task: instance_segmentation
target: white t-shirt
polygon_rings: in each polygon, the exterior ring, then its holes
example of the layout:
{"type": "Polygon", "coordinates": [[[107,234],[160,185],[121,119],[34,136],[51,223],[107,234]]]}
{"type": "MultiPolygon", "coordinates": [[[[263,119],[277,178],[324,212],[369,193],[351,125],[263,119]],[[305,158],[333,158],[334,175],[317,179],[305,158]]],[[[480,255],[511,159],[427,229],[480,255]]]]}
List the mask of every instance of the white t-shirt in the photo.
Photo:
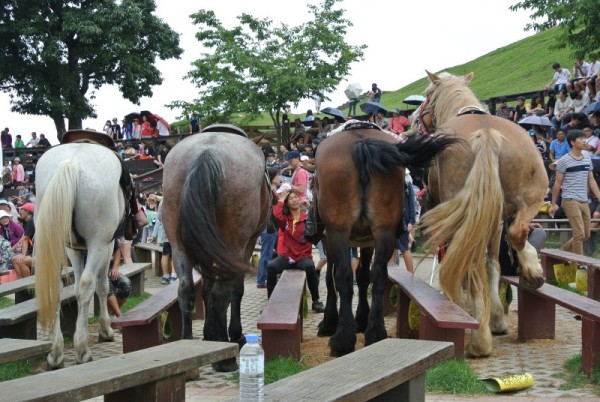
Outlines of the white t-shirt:
{"type": "Polygon", "coordinates": [[[596,61],[590,64],[589,67],[588,71],[587,78],[590,78],[598,74],[598,73],[600,69],[600,61],[596,60],[596,61]]]}
{"type": "MultiPolygon", "coordinates": [[[[591,137],[585,139],[586,146],[587,145],[588,145],[592,146],[594,150],[596,150],[600,141],[600,139],[597,137],[593,135],[589,136],[591,137]]],[[[591,158],[594,153],[594,151],[582,150],[582,154],[591,158]]]]}
{"type": "Polygon", "coordinates": [[[170,135],[169,131],[167,127],[161,120],[157,120],[157,124],[158,134],[160,136],[168,136],[170,135]]]}
{"type": "Polygon", "coordinates": [[[558,85],[565,84],[567,84],[569,80],[571,73],[570,75],[570,71],[563,67],[561,71],[555,71],[554,76],[555,83],[558,85]]]}

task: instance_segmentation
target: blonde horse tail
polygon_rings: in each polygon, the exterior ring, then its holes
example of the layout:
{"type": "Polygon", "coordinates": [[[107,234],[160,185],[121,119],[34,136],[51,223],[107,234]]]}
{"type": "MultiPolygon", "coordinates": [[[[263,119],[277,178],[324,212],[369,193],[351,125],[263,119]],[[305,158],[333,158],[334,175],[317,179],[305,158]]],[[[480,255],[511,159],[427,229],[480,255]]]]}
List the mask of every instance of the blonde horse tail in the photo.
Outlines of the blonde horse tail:
{"type": "Polygon", "coordinates": [[[36,228],[34,248],[35,268],[35,288],[38,307],[38,318],[43,329],[52,329],[56,321],[56,310],[60,300],[60,275],[61,267],[67,263],[65,250],[72,232],[72,223],[75,200],[77,189],[79,166],[75,160],[71,159],[61,162],[58,166],[45,191],[36,209],[36,228]]]}
{"type": "MultiPolygon", "coordinates": [[[[489,293],[489,289],[486,267],[486,251],[490,241],[500,224],[504,197],[499,175],[499,157],[503,137],[501,133],[492,129],[481,129],[473,133],[469,141],[474,158],[474,162],[463,187],[453,198],[437,206],[425,214],[422,221],[426,234],[430,234],[429,244],[440,245],[447,241],[451,242],[440,267],[440,284],[445,293],[455,302],[461,301],[460,288],[464,285],[468,298],[476,300],[489,293]]],[[[489,304],[487,297],[483,297],[483,317],[489,317],[489,304]]]]}

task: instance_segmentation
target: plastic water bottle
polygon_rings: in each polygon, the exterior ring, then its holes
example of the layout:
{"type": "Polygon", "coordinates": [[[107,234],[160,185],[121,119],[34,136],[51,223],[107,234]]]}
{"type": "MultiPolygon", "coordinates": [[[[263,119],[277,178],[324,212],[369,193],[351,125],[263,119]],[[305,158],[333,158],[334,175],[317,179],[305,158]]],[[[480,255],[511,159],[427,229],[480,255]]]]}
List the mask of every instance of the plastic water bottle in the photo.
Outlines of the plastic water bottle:
{"type": "Polygon", "coordinates": [[[240,352],[240,362],[239,371],[240,385],[239,400],[243,402],[262,402],[264,399],[264,352],[258,341],[258,334],[246,334],[246,343],[242,348],[240,352]]]}

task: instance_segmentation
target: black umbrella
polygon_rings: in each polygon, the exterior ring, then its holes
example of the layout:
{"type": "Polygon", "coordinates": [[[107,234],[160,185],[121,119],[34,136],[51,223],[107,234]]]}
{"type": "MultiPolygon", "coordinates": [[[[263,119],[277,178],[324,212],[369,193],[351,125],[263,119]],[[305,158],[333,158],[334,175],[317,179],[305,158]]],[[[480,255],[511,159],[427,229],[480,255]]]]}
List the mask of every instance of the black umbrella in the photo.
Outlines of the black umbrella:
{"type": "Polygon", "coordinates": [[[132,123],[134,119],[138,119],[141,123],[141,114],[137,112],[132,112],[125,116],[124,118],[127,123],[132,123]]]}
{"type": "Polygon", "coordinates": [[[327,107],[323,109],[322,108],[321,113],[323,113],[333,117],[337,120],[341,122],[345,122],[345,117],[343,113],[338,109],[330,107],[327,107]]]}

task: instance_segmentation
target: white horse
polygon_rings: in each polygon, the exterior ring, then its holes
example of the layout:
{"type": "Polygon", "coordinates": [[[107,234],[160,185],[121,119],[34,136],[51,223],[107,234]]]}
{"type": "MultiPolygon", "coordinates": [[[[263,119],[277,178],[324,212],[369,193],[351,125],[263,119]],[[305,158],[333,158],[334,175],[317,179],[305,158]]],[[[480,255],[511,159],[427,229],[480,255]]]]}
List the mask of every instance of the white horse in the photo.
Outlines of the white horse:
{"type": "Polygon", "coordinates": [[[95,290],[100,300],[99,337],[101,341],[113,341],[114,337],[107,308],[108,280],[108,270],[115,234],[125,215],[126,200],[119,184],[122,168],[117,155],[106,147],[91,143],[69,143],[52,148],[43,154],[36,167],[37,208],[34,215],[36,230],[34,238],[35,284],[39,320],[43,329],[53,331],[53,346],[47,358],[49,369],[63,366],[63,351],[64,343],[60,325],[60,292],[62,285],[60,278],[61,267],[66,267],[65,250],[73,267],[78,310],[76,329],[73,339],[77,363],[84,363],[93,360],[88,343],[88,312],[95,290]]]}

